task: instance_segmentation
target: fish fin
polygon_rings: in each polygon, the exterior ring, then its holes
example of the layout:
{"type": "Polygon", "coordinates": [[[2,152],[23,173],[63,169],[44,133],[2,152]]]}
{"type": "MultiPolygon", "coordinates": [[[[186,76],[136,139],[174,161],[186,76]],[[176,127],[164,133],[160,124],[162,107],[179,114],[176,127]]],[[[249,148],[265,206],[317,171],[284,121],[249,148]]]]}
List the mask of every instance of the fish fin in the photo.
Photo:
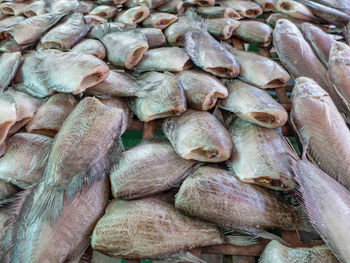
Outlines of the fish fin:
{"type": "Polygon", "coordinates": [[[208,24],[208,20],[205,18],[204,18],[197,13],[195,8],[188,8],[185,14],[186,16],[189,20],[192,27],[192,28],[204,31],[205,32],[207,32],[208,24]]]}
{"type": "Polygon", "coordinates": [[[116,32],[120,32],[126,30],[121,27],[113,27],[113,29],[106,19],[106,21],[105,22],[99,25],[94,27],[91,32],[91,36],[96,39],[99,39],[101,42],[103,38],[103,37],[111,33],[116,32]]]}
{"type": "Polygon", "coordinates": [[[228,244],[238,246],[247,246],[256,245],[258,242],[258,236],[253,236],[235,235],[226,235],[228,236],[224,236],[225,242],[225,244],[228,244]]]}
{"type": "Polygon", "coordinates": [[[283,244],[287,246],[290,246],[290,244],[285,241],[280,237],[276,235],[261,229],[254,228],[250,227],[245,227],[247,228],[237,229],[233,230],[240,233],[256,236],[259,237],[266,239],[272,240],[276,240],[283,244]]]}

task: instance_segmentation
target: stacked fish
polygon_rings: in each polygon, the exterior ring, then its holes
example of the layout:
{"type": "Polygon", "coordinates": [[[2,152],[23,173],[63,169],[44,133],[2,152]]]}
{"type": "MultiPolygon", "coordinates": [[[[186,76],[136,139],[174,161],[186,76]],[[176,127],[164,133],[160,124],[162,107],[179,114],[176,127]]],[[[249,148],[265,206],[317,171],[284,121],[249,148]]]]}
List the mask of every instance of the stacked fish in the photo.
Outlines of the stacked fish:
{"type": "Polygon", "coordinates": [[[68,0],[0,0],[0,156],[0,262],[78,262],[86,259],[88,246],[110,257],[132,259],[166,259],[172,262],[204,262],[187,251],[199,247],[225,244],[248,246],[256,243],[258,238],[272,239],[259,259],[263,263],[294,262],[350,262],[350,140],[350,133],[346,123],[350,121],[350,48],[343,39],[350,43],[350,0],[154,0],[102,0],[90,1],[68,0]],[[146,123],[158,120],[165,137],[145,139],[134,148],[124,151],[121,137],[135,118],[146,123]],[[324,241],[313,246],[293,248],[269,229],[298,230],[315,234],[324,241]],[[274,88],[284,87],[294,79],[290,113],[272,97],[274,88]],[[288,120],[303,147],[301,159],[281,130],[288,120]],[[246,51],[247,44],[259,46],[260,53],[246,51]]]}

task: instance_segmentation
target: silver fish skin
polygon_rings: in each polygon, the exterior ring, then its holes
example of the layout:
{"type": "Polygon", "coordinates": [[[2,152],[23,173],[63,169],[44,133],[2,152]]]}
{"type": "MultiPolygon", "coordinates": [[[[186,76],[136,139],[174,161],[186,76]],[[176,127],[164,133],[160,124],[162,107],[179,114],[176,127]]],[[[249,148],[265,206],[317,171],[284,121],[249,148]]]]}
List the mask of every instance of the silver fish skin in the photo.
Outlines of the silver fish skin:
{"type": "Polygon", "coordinates": [[[288,119],[288,112],[274,99],[266,92],[254,86],[239,80],[233,80],[226,83],[228,91],[228,97],[219,101],[218,105],[221,108],[234,113],[240,118],[244,120],[266,128],[277,128],[285,125],[288,119]]]}
{"type": "MultiPolygon", "coordinates": [[[[300,29],[301,24],[307,21],[301,19],[293,18],[285,14],[279,13],[273,13],[267,18],[266,23],[273,28],[275,28],[275,26],[278,20],[281,19],[285,19],[290,21],[293,23],[300,29]]],[[[314,24],[314,21],[313,22],[314,24]]]]}
{"type": "Polygon", "coordinates": [[[106,57],[106,50],[104,46],[100,41],[93,39],[82,39],[81,41],[74,46],[71,50],[72,52],[76,52],[93,55],[102,60],[106,57]]]}
{"type": "Polygon", "coordinates": [[[28,4],[29,3],[21,3],[9,2],[5,2],[0,4],[0,12],[11,15],[16,16],[22,15],[25,9],[28,4]]]}
{"type": "Polygon", "coordinates": [[[147,40],[148,45],[149,49],[158,48],[164,46],[166,43],[166,39],[161,29],[155,28],[136,28],[131,30],[142,33],[145,37],[147,40]]]}
{"type": "Polygon", "coordinates": [[[22,189],[25,189],[38,182],[42,177],[44,171],[45,159],[45,155],[49,152],[49,148],[51,145],[52,139],[46,136],[42,135],[27,133],[17,133],[8,140],[4,156],[0,160],[0,180],[6,181],[15,185],[22,189]]]}
{"type": "Polygon", "coordinates": [[[31,44],[18,45],[15,40],[8,40],[0,43],[0,52],[7,53],[11,53],[20,52],[22,53],[27,50],[30,49],[34,48],[36,44],[36,42],[30,43],[31,44]]]}
{"type": "Polygon", "coordinates": [[[273,240],[266,246],[262,254],[259,259],[259,263],[283,263],[287,262],[292,263],[338,263],[338,261],[326,245],[318,245],[310,247],[291,248],[284,245],[275,240],[273,240]]]}
{"type": "Polygon", "coordinates": [[[185,112],[187,108],[185,95],[182,86],[178,84],[176,78],[173,74],[154,72],[149,72],[142,75],[138,80],[139,86],[141,89],[138,93],[137,97],[130,100],[129,105],[139,119],[139,120],[147,122],[155,119],[168,117],[177,116],[185,112]]]}
{"type": "Polygon", "coordinates": [[[233,19],[238,20],[242,18],[240,14],[232,8],[228,7],[218,6],[215,6],[211,7],[196,7],[196,12],[203,17],[212,19],[215,18],[229,18],[233,19]]]}
{"type": "Polygon", "coordinates": [[[147,27],[158,28],[162,30],[168,27],[168,26],[176,21],[177,21],[177,17],[174,15],[169,13],[159,12],[152,12],[144,21],[143,19],[142,25],[143,27],[147,27]]]}
{"type": "Polygon", "coordinates": [[[112,193],[115,198],[128,199],[144,198],[165,191],[185,179],[194,168],[197,162],[190,160],[185,160],[177,155],[170,142],[165,139],[153,138],[154,139],[145,140],[133,148],[123,153],[121,157],[121,161],[115,166],[112,169],[110,176],[112,188],[112,193]]]}
{"type": "Polygon", "coordinates": [[[232,8],[238,12],[242,17],[251,18],[255,18],[262,14],[263,12],[261,6],[256,3],[252,1],[242,0],[234,1],[236,0],[226,0],[224,1],[218,1],[219,4],[223,6],[232,8]]]}
{"type": "Polygon", "coordinates": [[[182,14],[185,10],[184,4],[183,1],[179,0],[171,0],[159,6],[156,10],[160,12],[165,12],[175,14],[182,14]]]}
{"type": "Polygon", "coordinates": [[[226,160],[230,157],[233,146],[232,141],[226,128],[211,114],[205,111],[199,111],[188,109],[186,112],[178,117],[174,117],[165,119],[162,126],[163,131],[173,146],[176,152],[183,158],[188,160],[189,159],[206,162],[221,162],[226,160]]]}
{"type": "Polygon", "coordinates": [[[350,188],[350,168],[347,163],[350,161],[350,153],[349,149],[350,141],[350,132],[344,120],[327,92],[311,79],[303,77],[301,77],[296,80],[291,99],[292,104],[290,117],[292,125],[303,145],[307,145],[307,154],[321,169],[348,188],[350,188]],[[314,118],[317,113],[317,119],[314,118]]]}
{"type": "Polygon", "coordinates": [[[259,185],[275,190],[285,191],[292,190],[296,184],[293,179],[294,175],[291,165],[291,162],[296,159],[300,159],[284,138],[275,130],[258,126],[238,118],[228,123],[228,130],[232,139],[234,147],[231,157],[227,162],[230,171],[242,181],[259,185]]]}
{"type": "Polygon", "coordinates": [[[7,33],[9,29],[24,20],[25,20],[25,17],[21,16],[10,16],[5,18],[1,20],[0,21],[0,40],[2,40],[9,36],[8,35],[7,33]]]}
{"type": "Polygon", "coordinates": [[[17,72],[21,62],[22,58],[22,56],[20,52],[15,52],[13,53],[3,53],[0,57],[0,93],[6,89],[9,85],[17,72]]]}
{"type": "Polygon", "coordinates": [[[188,106],[194,109],[206,111],[214,107],[218,99],[225,99],[228,95],[226,87],[222,84],[220,80],[213,76],[205,72],[197,70],[186,70],[176,74],[177,79],[184,90],[186,97],[188,106]]]}
{"type": "Polygon", "coordinates": [[[350,214],[350,191],[336,181],[330,176],[319,169],[305,158],[295,164],[296,181],[298,182],[300,186],[299,190],[302,197],[304,210],[307,214],[310,221],[323,240],[340,262],[345,263],[350,262],[350,237],[347,230],[350,229],[350,223],[348,219],[348,214],[350,214]]]}
{"type": "Polygon", "coordinates": [[[308,7],[296,1],[290,0],[278,0],[276,4],[276,11],[286,14],[291,17],[308,21],[312,21],[312,20],[316,19],[311,9],[308,7]]]}
{"type": "Polygon", "coordinates": [[[241,39],[249,43],[254,44],[265,47],[269,46],[272,40],[273,29],[271,27],[264,23],[258,21],[250,20],[243,20],[245,21],[240,21],[239,25],[235,31],[233,31],[233,36],[241,39]]]}
{"type": "Polygon", "coordinates": [[[239,22],[233,19],[229,18],[215,18],[213,19],[209,19],[207,20],[208,26],[208,32],[213,36],[219,39],[227,40],[228,39],[232,36],[234,30],[239,26],[239,22]]]}
{"type": "Polygon", "coordinates": [[[330,7],[336,9],[337,9],[348,14],[350,14],[350,1],[348,0],[314,0],[313,2],[319,3],[319,4],[330,7]]]}
{"type": "Polygon", "coordinates": [[[178,20],[174,23],[169,26],[164,32],[165,35],[168,43],[169,44],[173,46],[183,46],[183,42],[185,33],[190,29],[191,29],[191,25],[190,21],[186,16],[182,15],[183,16],[178,16],[178,20]]]}
{"type": "Polygon", "coordinates": [[[150,11],[148,7],[144,6],[137,6],[126,10],[124,10],[118,13],[117,14],[113,21],[122,23],[130,25],[134,25],[139,23],[146,19],[150,14],[150,11]]]}
{"type": "Polygon", "coordinates": [[[44,0],[41,0],[33,2],[26,7],[25,8],[23,12],[26,17],[31,17],[40,15],[48,13],[47,12],[45,6],[45,2],[44,0]]]}

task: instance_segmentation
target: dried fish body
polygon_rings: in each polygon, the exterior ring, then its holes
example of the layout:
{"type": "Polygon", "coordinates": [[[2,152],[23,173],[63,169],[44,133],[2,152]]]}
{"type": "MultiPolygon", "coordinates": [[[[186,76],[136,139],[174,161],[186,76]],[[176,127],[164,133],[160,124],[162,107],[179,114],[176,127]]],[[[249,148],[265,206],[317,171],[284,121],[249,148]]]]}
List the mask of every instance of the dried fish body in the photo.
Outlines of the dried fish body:
{"type": "MultiPolygon", "coordinates": [[[[51,0],[48,4],[51,10],[49,11],[54,12],[58,12],[69,13],[74,12],[85,13],[89,13],[89,9],[91,8],[90,4],[86,4],[85,1],[73,0],[51,0]]],[[[87,1],[88,3],[90,2],[88,1],[87,1]]]]}
{"type": "Polygon", "coordinates": [[[150,11],[148,7],[144,6],[137,6],[126,10],[124,10],[118,13],[114,20],[116,22],[124,23],[125,24],[134,25],[139,23],[146,19],[150,14],[150,11]]]}
{"type": "Polygon", "coordinates": [[[275,240],[273,240],[265,247],[264,251],[260,257],[259,262],[262,263],[283,263],[287,262],[294,263],[338,263],[337,259],[336,259],[332,253],[326,245],[321,245],[310,247],[291,248],[284,245],[275,240]]]}
{"type": "Polygon", "coordinates": [[[228,125],[228,129],[232,138],[234,149],[231,157],[227,162],[228,167],[239,179],[245,182],[257,184],[271,189],[287,191],[294,188],[293,172],[291,166],[291,162],[296,159],[299,159],[295,152],[290,147],[286,140],[275,130],[258,126],[237,118],[228,125]]]}
{"type": "Polygon", "coordinates": [[[155,9],[160,6],[170,1],[168,0],[127,0],[124,5],[124,6],[128,8],[132,8],[138,6],[145,6],[149,8],[150,9],[155,9]]]}
{"type": "Polygon", "coordinates": [[[49,150],[52,140],[51,138],[43,135],[27,133],[17,133],[9,139],[4,156],[0,160],[0,180],[11,183],[23,189],[25,189],[39,181],[43,175],[43,169],[45,156],[49,150]]]}
{"type": "MultiPolygon", "coordinates": [[[[88,24],[89,24],[90,28],[103,23],[106,22],[106,19],[96,15],[85,15],[84,18],[85,23],[88,24]]],[[[89,35],[90,34],[86,35],[89,36],[89,35]]]]}
{"type": "Polygon", "coordinates": [[[10,214],[7,210],[6,208],[2,208],[1,210],[0,208],[0,240],[2,239],[5,232],[6,223],[10,218],[10,214]]]}
{"type": "Polygon", "coordinates": [[[7,33],[9,35],[15,40],[17,44],[21,45],[36,42],[42,35],[45,32],[59,21],[65,14],[61,13],[49,13],[40,15],[28,18],[20,22],[9,29],[7,33]]]}
{"type": "Polygon", "coordinates": [[[23,12],[26,17],[31,17],[40,15],[48,13],[46,12],[45,3],[45,2],[41,0],[33,2],[32,3],[25,7],[23,12]]]}
{"type": "Polygon", "coordinates": [[[81,13],[87,14],[89,13],[97,6],[94,0],[90,0],[92,1],[79,1],[79,6],[77,10],[78,11],[81,13]]]}
{"type": "Polygon", "coordinates": [[[7,30],[19,23],[26,19],[22,16],[10,16],[2,20],[0,20],[0,40],[5,38],[7,30]]]}
{"type": "Polygon", "coordinates": [[[275,11],[276,9],[277,0],[254,0],[254,2],[258,3],[262,8],[264,12],[268,12],[275,11]]]}
{"type": "Polygon", "coordinates": [[[207,112],[188,109],[185,113],[178,117],[167,118],[163,123],[162,129],[168,139],[169,139],[175,150],[182,158],[196,160],[206,162],[221,162],[226,160],[230,157],[233,146],[232,141],[228,132],[226,129],[214,116],[207,112]]]}
{"type": "Polygon", "coordinates": [[[348,229],[350,229],[350,223],[347,216],[350,214],[350,197],[349,190],[341,185],[328,175],[314,165],[305,158],[297,163],[295,166],[296,179],[300,186],[299,190],[302,196],[304,209],[307,214],[310,221],[323,240],[340,262],[349,262],[350,256],[350,237],[348,234],[348,229]]]}
{"type": "Polygon", "coordinates": [[[243,17],[250,18],[255,18],[262,14],[263,10],[262,10],[261,6],[256,3],[251,1],[241,0],[225,0],[223,1],[217,1],[223,6],[232,8],[235,10],[243,17]]]}
{"type": "Polygon", "coordinates": [[[209,19],[207,20],[208,26],[208,32],[215,37],[225,40],[229,39],[232,35],[233,31],[239,26],[239,22],[233,19],[229,18],[218,18],[214,19],[209,19]]]}
{"type": "Polygon", "coordinates": [[[161,29],[155,28],[136,28],[131,30],[142,33],[145,37],[146,38],[148,43],[149,49],[161,47],[165,45],[166,44],[166,40],[164,35],[161,29]]]}
{"type": "Polygon", "coordinates": [[[183,0],[184,4],[192,6],[214,6],[215,2],[215,0],[183,0]]]}
{"type": "Polygon", "coordinates": [[[240,73],[238,77],[243,80],[258,87],[263,89],[281,87],[286,85],[289,81],[290,77],[287,71],[281,66],[276,62],[264,56],[259,55],[253,52],[244,51],[234,48],[230,44],[225,44],[225,47],[236,57],[240,64],[240,73]]]}
{"type": "Polygon", "coordinates": [[[184,36],[187,31],[191,29],[191,21],[185,16],[179,16],[177,22],[176,22],[172,24],[164,31],[167,41],[170,45],[177,46],[182,46],[183,44],[184,36]]]}
{"type": "Polygon", "coordinates": [[[93,55],[100,59],[104,59],[106,55],[106,51],[104,46],[100,41],[93,39],[82,39],[81,41],[74,46],[71,50],[72,52],[76,52],[81,53],[93,55]]]}
{"type": "Polygon", "coordinates": [[[196,12],[203,17],[208,18],[229,18],[238,20],[241,19],[241,15],[236,11],[233,8],[221,6],[213,6],[211,7],[198,7],[196,8],[196,12]]]}
{"type": "MultiPolygon", "coordinates": [[[[273,13],[267,18],[266,23],[273,28],[274,28],[276,24],[279,19],[285,19],[290,21],[293,23],[300,29],[302,23],[306,22],[305,20],[294,18],[289,16],[285,14],[279,13],[273,13]]],[[[315,23],[315,21],[311,21],[314,23],[315,23]]]]}
{"type": "Polygon", "coordinates": [[[307,145],[309,157],[324,171],[342,184],[350,188],[350,168],[347,161],[350,160],[350,153],[349,149],[350,141],[350,133],[348,128],[327,92],[311,79],[303,77],[297,79],[293,90],[292,97],[291,123],[303,144],[307,145]]]}
{"type": "Polygon", "coordinates": [[[40,41],[44,47],[48,49],[53,48],[61,50],[67,50],[71,48],[85,36],[89,30],[89,26],[85,22],[83,14],[78,13],[74,13],[64,19],[61,23],[52,29],[42,37],[40,41]]]}
{"type": "Polygon", "coordinates": [[[319,3],[319,4],[327,6],[332,8],[337,9],[348,14],[350,14],[350,1],[348,0],[314,0],[313,2],[319,3]]]}
{"type": "Polygon", "coordinates": [[[223,240],[218,229],[213,225],[194,219],[185,216],[176,211],[172,205],[156,197],[151,197],[146,199],[133,200],[129,201],[119,200],[113,200],[108,206],[105,214],[98,222],[93,232],[91,244],[94,249],[107,255],[120,258],[139,259],[150,258],[154,259],[168,257],[173,254],[195,247],[218,244],[222,244],[223,240]]]}
{"type": "Polygon", "coordinates": [[[138,84],[141,89],[138,93],[138,97],[130,100],[130,104],[131,108],[140,120],[147,122],[156,119],[179,115],[186,111],[186,98],[182,87],[178,84],[175,76],[169,73],[149,72],[142,75],[138,80],[138,84]]]}
{"type": "Polygon", "coordinates": [[[4,13],[5,14],[16,16],[22,15],[24,11],[25,8],[27,7],[28,3],[19,3],[9,2],[5,2],[0,4],[0,12],[4,13]]]}
{"type": "Polygon", "coordinates": [[[16,52],[12,53],[3,53],[0,57],[0,93],[6,89],[9,85],[17,72],[21,62],[22,57],[20,52],[16,52]]]}
{"type": "Polygon", "coordinates": [[[216,105],[217,99],[222,99],[227,97],[228,95],[226,87],[215,77],[207,73],[196,70],[186,70],[181,72],[176,75],[180,85],[183,87],[187,100],[188,105],[193,109],[206,111],[212,108],[216,105]]]}
{"type": "Polygon", "coordinates": [[[138,91],[140,88],[135,78],[128,74],[123,72],[111,71],[110,72],[106,79],[102,82],[86,90],[85,94],[91,95],[99,97],[108,97],[112,96],[121,97],[131,97],[136,96],[138,91]]]}
{"type": "Polygon", "coordinates": [[[144,53],[143,57],[135,69],[135,70],[140,72],[149,71],[162,71],[179,72],[189,68],[192,66],[191,60],[184,50],[184,49],[177,47],[164,47],[160,48],[151,49],[144,53]]]}
{"type": "Polygon", "coordinates": [[[313,13],[310,8],[296,1],[290,0],[278,0],[276,6],[276,11],[283,13],[295,18],[304,20],[309,21],[315,19],[315,17],[313,13]]]}
{"type": "Polygon", "coordinates": [[[0,118],[0,144],[2,144],[5,140],[10,129],[15,123],[17,118],[16,111],[16,105],[14,100],[13,97],[5,94],[0,95],[0,113],[1,111],[0,118]]]}
{"type": "Polygon", "coordinates": [[[271,27],[264,23],[257,21],[240,21],[239,25],[235,31],[233,31],[233,36],[237,37],[249,43],[260,45],[265,47],[269,46],[272,40],[273,29],[271,27]]]}
{"type": "Polygon", "coordinates": [[[92,15],[96,15],[102,17],[106,19],[109,18],[109,19],[114,17],[117,11],[116,7],[114,6],[104,5],[100,5],[93,9],[89,14],[92,15]]]}
{"type": "Polygon", "coordinates": [[[147,27],[151,27],[155,28],[164,29],[168,27],[168,26],[176,21],[177,21],[177,17],[174,15],[169,13],[159,12],[153,12],[142,22],[142,26],[147,27]]]}
{"type": "Polygon", "coordinates": [[[259,229],[261,230],[270,228],[293,229],[298,226],[298,218],[295,212],[283,203],[271,192],[265,189],[249,184],[242,182],[227,171],[222,169],[206,166],[201,166],[187,178],[182,184],[179,191],[176,196],[175,207],[186,214],[215,224],[222,227],[240,230],[249,229],[259,229]]]}
{"type": "Polygon", "coordinates": [[[74,96],[70,94],[59,93],[52,96],[39,108],[37,112],[31,120],[27,123],[26,128],[27,132],[34,133],[42,134],[50,137],[54,137],[61,127],[63,123],[70,113],[71,113],[78,102],[74,97],[74,96]]]}
{"type": "Polygon", "coordinates": [[[197,162],[190,160],[185,160],[176,154],[172,146],[167,140],[157,138],[144,141],[131,149],[123,153],[121,160],[112,170],[110,174],[112,189],[112,193],[115,198],[130,199],[142,198],[146,196],[150,196],[164,191],[184,180],[192,170],[197,162]]]}
{"type": "Polygon", "coordinates": [[[157,8],[157,11],[161,12],[165,12],[175,14],[182,14],[185,10],[183,1],[179,0],[171,0],[161,5],[157,8]]]}
{"type": "Polygon", "coordinates": [[[2,180],[0,180],[0,202],[10,198],[14,196],[19,190],[16,186],[10,183],[6,182],[2,180]]]}
{"type": "Polygon", "coordinates": [[[288,114],[286,110],[265,91],[239,80],[233,80],[227,83],[228,93],[228,98],[219,101],[219,107],[234,113],[240,118],[244,120],[266,128],[275,128],[283,126],[288,121],[288,114]]]}

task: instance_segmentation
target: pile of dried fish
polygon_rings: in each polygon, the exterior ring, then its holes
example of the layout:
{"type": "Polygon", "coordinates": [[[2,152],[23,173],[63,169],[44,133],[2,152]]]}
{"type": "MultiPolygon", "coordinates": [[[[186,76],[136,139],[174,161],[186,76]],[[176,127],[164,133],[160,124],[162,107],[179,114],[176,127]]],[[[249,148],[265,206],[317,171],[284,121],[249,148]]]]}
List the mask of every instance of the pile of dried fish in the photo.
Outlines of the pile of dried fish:
{"type": "Polygon", "coordinates": [[[249,246],[257,243],[258,237],[271,240],[259,259],[261,263],[316,262],[350,262],[350,132],[347,124],[350,120],[350,0],[94,0],[0,0],[0,263],[26,263],[91,261],[91,249],[110,257],[137,260],[146,259],[176,262],[205,262],[188,251],[194,248],[226,244],[240,246],[249,246]],[[145,139],[133,148],[125,151],[121,136],[126,132],[133,121],[150,122],[150,126],[163,132],[163,137],[145,139]],[[301,231],[320,238],[302,247],[293,247],[270,229],[286,231],[301,231]],[[301,158],[285,134],[288,129],[294,131],[300,146],[301,158]]]}

